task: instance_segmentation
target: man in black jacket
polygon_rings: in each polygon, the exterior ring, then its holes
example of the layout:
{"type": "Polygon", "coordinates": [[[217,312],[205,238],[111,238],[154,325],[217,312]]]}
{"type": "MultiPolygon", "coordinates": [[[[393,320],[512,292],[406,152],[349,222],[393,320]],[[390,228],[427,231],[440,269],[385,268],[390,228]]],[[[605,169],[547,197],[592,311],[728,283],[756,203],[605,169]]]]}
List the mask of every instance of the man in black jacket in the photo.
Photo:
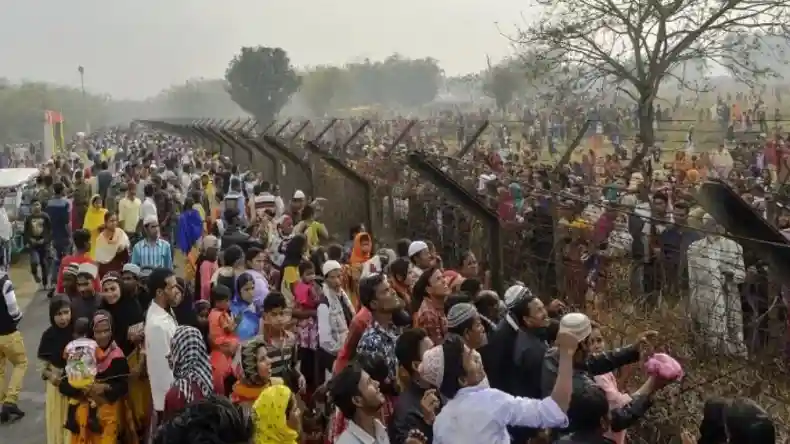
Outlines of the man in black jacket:
{"type": "Polygon", "coordinates": [[[263,246],[242,229],[244,228],[240,218],[238,209],[234,208],[229,208],[224,210],[223,217],[227,224],[221,239],[221,250],[225,250],[236,244],[245,251],[254,246],[263,249],[263,246]]]}
{"type": "MultiPolygon", "coordinates": [[[[510,355],[512,360],[508,367],[512,369],[514,377],[510,379],[506,392],[514,396],[542,399],[541,377],[544,357],[546,352],[555,339],[558,331],[558,323],[557,319],[565,305],[555,299],[550,306],[546,307],[540,299],[531,293],[524,293],[515,302],[510,310],[510,315],[518,325],[515,342],[510,355]]],[[[539,430],[513,426],[510,430],[515,442],[525,442],[537,435],[539,430]]]]}
{"type": "Polygon", "coordinates": [[[574,424],[576,431],[566,435],[559,439],[555,444],[615,444],[615,441],[603,436],[609,429],[611,420],[608,402],[605,392],[599,386],[591,385],[574,391],[567,414],[570,422],[574,424]]]}
{"type": "MultiPolygon", "coordinates": [[[[606,352],[594,354],[590,352],[590,335],[580,342],[574,357],[573,387],[574,395],[577,391],[597,385],[593,377],[611,372],[623,366],[640,361],[641,346],[645,345],[658,334],[654,331],[649,331],[641,334],[637,343],[629,346],[623,347],[606,352]]],[[[651,377],[644,383],[642,387],[631,395],[632,400],[624,406],[611,410],[611,430],[615,432],[624,430],[632,425],[643,416],[651,405],[651,395],[656,391],[664,386],[667,382],[651,377]]],[[[558,353],[556,347],[547,351],[543,361],[541,380],[543,397],[550,394],[556,380],[558,368],[558,353]]],[[[565,432],[576,432],[576,425],[569,416],[570,425],[565,432]]],[[[591,332],[593,327],[591,321],[586,319],[589,324],[588,332],[591,332]]]]}
{"type": "Polygon", "coordinates": [[[41,284],[43,290],[48,288],[50,283],[50,255],[49,253],[52,240],[52,224],[49,215],[42,210],[42,202],[34,198],[31,204],[31,212],[25,220],[23,233],[24,243],[29,249],[31,256],[30,264],[32,276],[36,282],[41,284]]]}
{"type": "Polygon", "coordinates": [[[404,331],[396,340],[395,352],[401,373],[408,377],[404,390],[400,393],[394,406],[394,411],[387,429],[391,444],[404,444],[412,430],[419,430],[426,438],[428,443],[432,442],[433,433],[432,424],[440,406],[440,400],[437,390],[431,389],[429,384],[421,378],[418,369],[424,353],[434,345],[423,329],[415,328],[404,331]],[[434,402],[436,409],[431,417],[427,417],[421,404],[425,398],[426,402],[434,402]]]}

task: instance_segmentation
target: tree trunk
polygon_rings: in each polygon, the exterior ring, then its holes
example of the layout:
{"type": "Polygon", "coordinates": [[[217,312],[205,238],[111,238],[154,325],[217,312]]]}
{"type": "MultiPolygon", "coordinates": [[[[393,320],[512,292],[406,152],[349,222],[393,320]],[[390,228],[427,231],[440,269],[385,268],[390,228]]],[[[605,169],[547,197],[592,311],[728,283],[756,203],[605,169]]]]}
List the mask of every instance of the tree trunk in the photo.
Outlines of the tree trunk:
{"type": "Polygon", "coordinates": [[[655,132],[653,127],[655,116],[654,117],[653,99],[652,94],[646,95],[648,96],[642,95],[642,100],[640,100],[638,111],[639,115],[639,134],[643,147],[649,149],[655,144],[655,132]]]}
{"type": "Polygon", "coordinates": [[[653,128],[654,115],[653,104],[654,96],[649,89],[641,90],[638,106],[638,112],[639,132],[638,137],[641,147],[637,147],[636,153],[628,166],[624,172],[624,176],[627,182],[632,172],[641,171],[644,159],[655,142],[655,132],[653,128]]]}

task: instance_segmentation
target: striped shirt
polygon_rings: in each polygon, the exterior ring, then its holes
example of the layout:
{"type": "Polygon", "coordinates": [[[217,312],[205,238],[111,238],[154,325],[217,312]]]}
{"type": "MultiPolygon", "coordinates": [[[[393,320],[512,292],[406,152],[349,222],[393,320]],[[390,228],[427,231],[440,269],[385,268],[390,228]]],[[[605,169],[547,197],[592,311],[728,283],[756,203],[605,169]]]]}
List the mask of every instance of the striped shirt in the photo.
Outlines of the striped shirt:
{"type": "Polygon", "coordinates": [[[287,381],[292,369],[296,368],[298,349],[297,339],[293,333],[289,332],[285,332],[285,336],[279,340],[267,340],[267,354],[270,361],[271,369],[271,376],[283,378],[287,381]]]}
{"type": "Polygon", "coordinates": [[[142,268],[147,267],[173,269],[173,263],[170,244],[166,241],[162,239],[157,239],[154,243],[146,239],[136,243],[132,252],[131,263],[137,265],[142,268]]]}
{"type": "Polygon", "coordinates": [[[8,275],[4,274],[0,278],[0,290],[3,296],[0,300],[0,325],[0,335],[7,335],[17,331],[17,323],[22,319],[22,313],[16,297],[14,287],[8,275]]]}

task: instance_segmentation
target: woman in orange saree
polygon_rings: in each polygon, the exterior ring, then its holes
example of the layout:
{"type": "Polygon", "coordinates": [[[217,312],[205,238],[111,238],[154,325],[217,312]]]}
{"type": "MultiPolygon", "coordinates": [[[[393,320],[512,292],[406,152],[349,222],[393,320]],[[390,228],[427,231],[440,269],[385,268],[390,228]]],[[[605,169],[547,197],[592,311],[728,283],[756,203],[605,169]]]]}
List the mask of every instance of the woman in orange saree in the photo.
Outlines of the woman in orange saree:
{"type": "Polygon", "coordinates": [[[342,278],[344,288],[355,307],[359,309],[359,303],[358,288],[363,264],[370,259],[372,250],[373,240],[370,234],[366,232],[360,232],[355,237],[350,257],[348,263],[344,266],[342,278]]]}

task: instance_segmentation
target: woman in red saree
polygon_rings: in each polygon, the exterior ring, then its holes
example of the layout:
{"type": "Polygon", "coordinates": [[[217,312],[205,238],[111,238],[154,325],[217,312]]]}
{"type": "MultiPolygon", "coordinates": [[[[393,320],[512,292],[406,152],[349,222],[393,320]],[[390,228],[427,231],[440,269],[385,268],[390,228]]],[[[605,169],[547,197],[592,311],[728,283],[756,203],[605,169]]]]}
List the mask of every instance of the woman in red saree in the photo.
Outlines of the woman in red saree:
{"type": "Polygon", "coordinates": [[[116,272],[120,274],[124,265],[129,261],[130,255],[129,256],[130,242],[128,236],[118,225],[118,218],[116,214],[108,211],[104,217],[104,224],[97,237],[95,249],[95,260],[98,267],[100,279],[109,272],[116,272]]]}

